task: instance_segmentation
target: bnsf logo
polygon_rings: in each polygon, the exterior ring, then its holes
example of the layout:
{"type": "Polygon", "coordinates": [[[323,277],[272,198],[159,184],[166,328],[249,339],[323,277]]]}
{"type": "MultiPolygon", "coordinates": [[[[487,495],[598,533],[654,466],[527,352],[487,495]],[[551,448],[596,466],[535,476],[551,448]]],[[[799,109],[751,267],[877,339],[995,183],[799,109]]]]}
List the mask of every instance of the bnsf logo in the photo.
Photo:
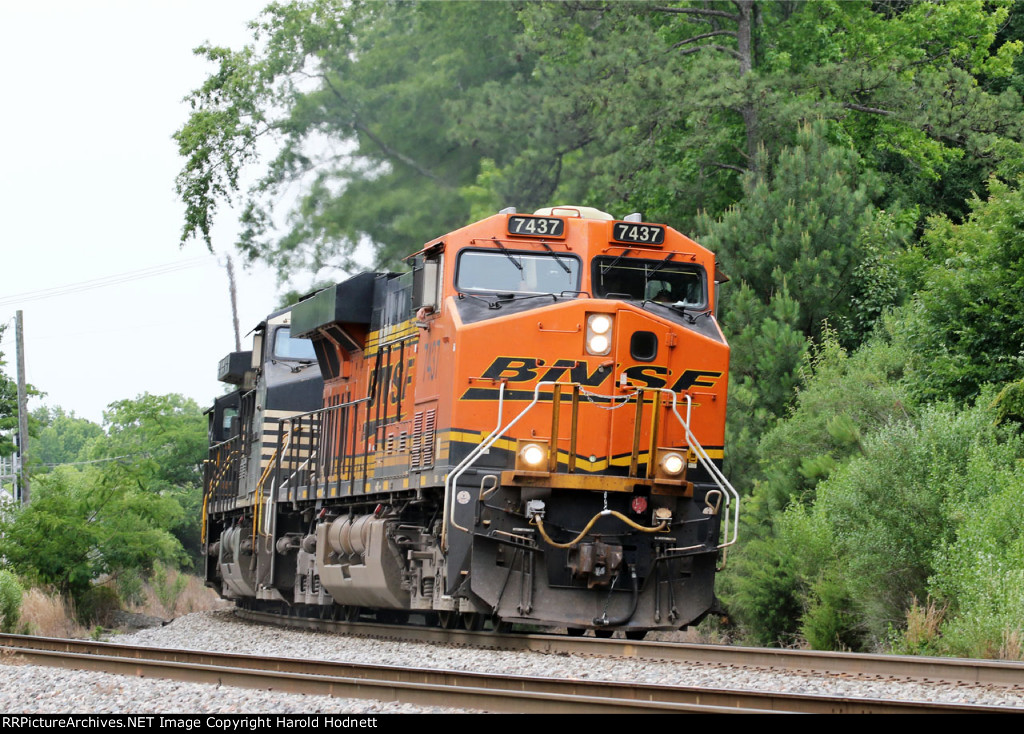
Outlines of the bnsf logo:
{"type": "MultiPolygon", "coordinates": [[[[587,387],[596,387],[606,382],[613,372],[606,366],[598,366],[591,372],[588,363],[584,361],[563,359],[555,361],[551,366],[545,366],[538,358],[518,357],[497,357],[480,377],[497,381],[504,380],[510,383],[523,383],[535,381],[573,381],[587,387]]],[[[632,382],[645,387],[660,388],[668,386],[670,375],[667,367],[652,365],[636,365],[625,369],[625,376],[632,382]]],[[[697,370],[685,370],[671,385],[671,391],[681,392],[694,387],[712,388],[723,373],[719,371],[697,370]]]]}

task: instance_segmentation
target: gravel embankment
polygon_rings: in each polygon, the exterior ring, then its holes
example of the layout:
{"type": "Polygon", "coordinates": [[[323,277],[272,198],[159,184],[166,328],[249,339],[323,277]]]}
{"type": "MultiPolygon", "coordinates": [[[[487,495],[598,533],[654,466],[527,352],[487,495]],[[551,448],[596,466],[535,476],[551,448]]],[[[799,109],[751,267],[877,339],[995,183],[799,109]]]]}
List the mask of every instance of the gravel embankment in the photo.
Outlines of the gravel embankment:
{"type": "MultiPolygon", "coordinates": [[[[166,626],[119,637],[115,641],[129,644],[406,666],[513,673],[530,676],[665,683],[686,686],[784,691],[858,697],[954,702],[1024,708],[1024,692],[995,687],[905,682],[859,680],[709,666],[469,649],[428,643],[418,644],[341,637],[304,631],[269,628],[236,619],[230,610],[187,615],[166,626]]],[[[6,664],[0,691],[0,709],[6,713],[390,713],[447,712],[452,709],[432,708],[366,700],[307,696],[62,670],[29,665],[6,664]]]]}

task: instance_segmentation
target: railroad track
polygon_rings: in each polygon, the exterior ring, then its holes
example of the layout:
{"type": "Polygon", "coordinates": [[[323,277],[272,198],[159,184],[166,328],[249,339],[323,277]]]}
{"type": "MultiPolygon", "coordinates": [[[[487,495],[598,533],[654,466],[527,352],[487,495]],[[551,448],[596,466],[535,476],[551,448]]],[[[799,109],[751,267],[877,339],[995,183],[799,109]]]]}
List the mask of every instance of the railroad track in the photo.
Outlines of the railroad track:
{"type": "Polygon", "coordinates": [[[841,675],[845,677],[885,680],[905,680],[1003,686],[1024,690],[1024,662],[810,651],[680,643],[648,642],[541,634],[500,634],[488,631],[472,632],[424,627],[336,622],[294,617],[283,618],[273,614],[239,610],[235,613],[244,618],[263,623],[281,624],[312,630],[416,642],[432,642],[495,649],[609,657],[694,664],[722,665],[792,672],[841,675]]]}
{"type": "Polygon", "coordinates": [[[611,682],[557,679],[371,665],[156,648],[76,640],[2,635],[0,641],[5,656],[41,665],[272,690],[281,692],[351,698],[368,698],[427,706],[441,706],[497,712],[547,713],[788,712],[829,713],[960,713],[1007,712],[1004,708],[990,706],[859,699],[853,698],[611,682]]]}

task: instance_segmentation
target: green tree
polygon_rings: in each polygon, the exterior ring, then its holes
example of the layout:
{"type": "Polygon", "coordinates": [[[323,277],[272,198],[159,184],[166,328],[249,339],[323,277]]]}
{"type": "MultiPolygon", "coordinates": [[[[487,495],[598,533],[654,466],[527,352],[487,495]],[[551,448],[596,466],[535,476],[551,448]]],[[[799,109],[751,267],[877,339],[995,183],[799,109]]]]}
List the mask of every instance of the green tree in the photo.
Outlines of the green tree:
{"type": "MultiPolygon", "coordinates": [[[[831,336],[814,350],[810,377],[805,377],[792,413],[778,422],[756,446],[763,468],[745,512],[742,544],[732,561],[722,594],[753,639],[768,642],[804,637],[813,646],[873,649],[905,625],[905,618],[929,597],[948,610],[939,641],[928,641],[926,650],[990,656],[1009,649],[1019,621],[1013,584],[1022,572],[1019,534],[1007,525],[1008,509],[1016,501],[1020,442],[1013,434],[1019,425],[1021,318],[1021,193],[997,182],[987,200],[974,199],[970,216],[960,225],[943,216],[930,221],[920,244],[897,263],[900,271],[910,262],[910,282],[921,288],[911,301],[888,316],[872,339],[848,355],[831,336]],[[958,407],[943,403],[928,408],[927,402],[953,398],[958,407]]],[[[916,649],[920,642],[899,642],[901,649],[916,649]]]]}
{"type": "Polygon", "coordinates": [[[104,429],[54,409],[50,423],[43,431],[45,451],[74,452],[74,465],[57,466],[46,474],[37,475],[31,505],[16,509],[1,525],[0,553],[19,573],[43,583],[54,584],[83,603],[92,582],[103,574],[119,575],[148,572],[156,561],[176,565],[194,565],[199,559],[199,532],[201,497],[201,466],[206,450],[206,424],[197,403],[178,395],[145,395],[112,403],[105,413],[104,429]]]}
{"type": "Polygon", "coordinates": [[[856,149],[863,167],[880,175],[885,209],[960,212],[964,195],[991,175],[1021,169],[1023,116],[1016,67],[1022,46],[1016,12],[1006,3],[751,2],[387,3],[314,1],[271,5],[253,26],[256,42],[239,51],[206,46],[197,50],[218,67],[192,96],[193,114],[175,136],[186,162],[177,184],[187,209],[183,237],[206,236],[218,205],[237,197],[242,170],[275,138],[279,150],[258,182],[243,196],[244,252],[286,270],[344,263],[362,241],[379,248],[379,263],[386,263],[482,211],[512,204],[523,208],[569,201],[623,212],[628,207],[687,228],[700,208],[719,214],[743,198],[742,180],[795,142],[799,126],[820,118],[830,123],[835,144],[856,149]],[[302,191],[287,230],[277,237],[271,203],[297,184],[302,191]]]}
{"type": "Polygon", "coordinates": [[[146,393],[134,399],[121,400],[110,404],[104,414],[104,424],[108,435],[92,441],[82,453],[98,463],[106,483],[137,488],[139,492],[173,502],[182,510],[171,514],[163,526],[171,531],[185,549],[193,563],[198,562],[200,547],[200,522],[202,495],[202,463],[206,457],[207,427],[202,411],[194,401],[177,394],[155,395],[146,393]]]}
{"type": "Polygon", "coordinates": [[[1024,291],[1024,195],[1020,188],[1013,189],[993,179],[988,200],[972,199],[970,216],[959,226],[944,216],[931,219],[921,241],[931,264],[924,269],[922,286],[907,310],[905,324],[915,357],[912,363],[919,392],[925,397],[973,398],[985,383],[1003,384],[1018,379],[1024,371],[1021,346],[1024,342],[1024,310],[1021,306],[1021,295],[1024,291]]]}
{"type": "Polygon", "coordinates": [[[184,560],[181,545],[167,529],[181,520],[181,507],[173,498],[149,494],[134,486],[112,482],[95,466],[83,468],[59,467],[48,474],[39,476],[34,483],[32,502],[13,511],[0,522],[0,555],[20,574],[41,583],[54,585],[78,601],[87,593],[94,579],[104,574],[115,575],[129,569],[149,569],[156,560],[178,563],[184,560]]]}
{"type": "Polygon", "coordinates": [[[32,412],[33,417],[38,427],[33,439],[31,456],[34,464],[41,465],[44,470],[52,466],[77,462],[81,459],[82,451],[89,442],[104,435],[102,427],[86,419],[76,417],[74,412],[68,414],[59,406],[53,408],[41,407],[32,412]]]}
{"type": "Polygon", "coordinates": [[[730,300],[728,333],[731,349],[728,407],[729,419],[726,426],[726,470],[737,489],[747,492],[759,473],[757,445],[761,437],[785,411],[794,398],[800,379],[800,367],[808,346],[808,339],[793,325],[798,321],[799,305],[790,295],[784,284],[765,305],[747,284],[741,281],[738,290],[730,300]]]}
{"type": "MultiPolygon", "coordinates": [[[[751,640],[760,644],[790,643],[800,634],[803,617],[813,608],[813,625],[825,630],[819,634],[831,637],[831,622],[844,611],[834,612],[844,589],[829,575],[821,593],[830,603],[816,602],[811,581],[825,575],[834,545],[828,527],[808,521],[797,527],[796,519],[785,511],[791,506],[814,507],[818,485],[853,458],[863,455],[865,438],[887,426],[908,421],[915,415],[904,376],[908,348],[893,335],[893,327],[888,323],[866,345],[849,355],[840,345],[835,333],[830,331],[805,357],[798,369],[803,377],[791,412],[764,434],[751,452],[761,466],[748,468],[747,477],[759,476],[744,507],[739,548],[732,555],[720,591],[728,607],[751,640]]],[[[851,642],[847,635],[841,635],[848,646],[851,642]]]]}
{"type": "Polygon", "coordinates": [[[501,3],[391,3],[314,1],[270,5],[253,25],[257,42],[239,51],[205,46],[196,51],[217,65],[217,70],[191,96],[193,114],[175,136],[186,164],[178,179],[178,191],[187,205],[183,240],[200,235],[210,244],[210,225],[218,204],[239,192],[241,168],[256,160],[261,142],[272,137],[279,147],[266,172],[244,196],[242,252],[269,261],[283,273],[300,267],[315,270],[326,263],[344,267],[357,246],[369,239],[378,249],[377,262],[393,265],[431,236],[465,224],[470,207],[459,191],[476,179],[481,155],[471,146],[456,145],[448,134],[456,123],[441,103],[471,94],[484,80],[508,78],[520,64],[509,48],[519,29],[513,5],[501,3]],[[281,191],[297,184],[304,186],[287,232],[274,240],[272,201],[281,191]]]}
{"type": "MultiPolygon", "coordinates": [[[[702,243],[715,251],[725,271],[748,285],[765,305],[783,287],[794,298],[799,310],[791,325],[809,337],[817,335],[824,320],[850,319],[853,314],[853,296],[865,288],[856,278],[867,253],[860,237],[875,223],[873,201],[880,193],[878,177],[863,171],[859,155],[852,148],[829,143],[830,128],[821,122],[800,128],[795,146],[784,148],[776,160],[744,178],[744,204],[734,206],[717,219],[701,218],[702,243]]],[[[723,320],[730,323],[727,298],[723,320]]]]}
{"type": "Polygon", "coordinates": [[[481,148],[495,163],[495,170],[485,172],[489,184],[502,188],[508,201],[567,200],[613,209],[625,203],[653,218],[687,226],[699,208],[719,213],[742,198],[741,179],[794,143],[800,125],[820,118],[832,123],[835,138],[859,151],[863,167],[877,171],[885,185],[885,206],[907,208],[926,199],[925,212],[960,207],[971,186],[994,172],[1012,170],[1021,160],[1021,98],[1013,86],[979,86],[978,78],[993,81],[1011,78],[1022,46],[1019,37],[996,36],[1007,20],[1008,5],[843,2],[759,3],[736,0],[732,2],[650,3],[526,3],[520,13],[524,29],[517,48],[524,58],[536,59],[532,68],[509,83],[493,82],[482,87],[483,96],[455,102],[461,113],[457,139],[481,148]]]}
{"type": "Polygon", "coordinates": [[[131,466],[136,473],[138,483],[151,492],[163,492],[172,488],[195,487],[201,484],[201,464],[205,457],[206,443],[206,422],[196,401],[177,394],[157,395],[145,393],[137,397],[113,402],[104,413],[104,422],[107,432],[107,440],[93,445],[91,451],[95,458],[120,457],[131,460],[121,466],[131,466]]]}
{"type": "Polygon", "coordinates": [[[757,443],[791,405],[800,378],[799,369],[809,339],[817,339],[824,323],[838,324],[853,346],[867,335],[880,315],[899,299],[895,262],[908,228],[892,215],[875,210],[871,201],[879,192],[877,176],[862,171],[861,160],[854,150],[829,143],[830,127],[822,121],[800,129],[796,143],[744,178],[745,200],[717,219],[701,216],[702,242],[713,249],[733,281],[723,291],[722,319],[732,347],[729,435],[728,472],[741,485],[748,488],[758,474],[757,443]]]}

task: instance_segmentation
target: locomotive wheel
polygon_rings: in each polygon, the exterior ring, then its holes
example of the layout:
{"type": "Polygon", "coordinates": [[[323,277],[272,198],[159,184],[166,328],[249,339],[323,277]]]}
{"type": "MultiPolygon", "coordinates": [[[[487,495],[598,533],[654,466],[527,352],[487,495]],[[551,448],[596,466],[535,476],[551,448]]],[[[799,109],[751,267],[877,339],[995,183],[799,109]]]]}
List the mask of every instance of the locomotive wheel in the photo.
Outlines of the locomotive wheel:
{"type": "Polygon", "coordinates": [[[438,624],[442,629],[451,630],[457,629],[459,622],[459,616],[457,612],[449,611],[438,611],[438,624]]]}
{"type": "Polygon", "coordinates": [[[477,613],[467,613],[461,615],[462,626],[468,631],[480,631],[483,627],[483,616],[477,613]]]}
{"type": "Polygon", "coordinates": [[[628,640],[640,641],[644,639],[647,634],[647,630],[626,630],[625,635],[628,640]]]}
{"type": "Polygon", "coordinates": [[[358,621],[362,610],[356,606],[344,606],[344,619],[348,622],[353,623],[358,621]]]}
{"type": "Polygon", "coordinates": [[[587,629],[578,627],[568,627],[567,630],[567,635],[571,637],[579,637],[584,635],[587,629]]]}
{"type": "Polygon", "coordinates": [[[594,634],[596,638],[605,639],[611,638],[614,634],[614,630],[605,628],[600,629],[595,629],[594,634]]]}

